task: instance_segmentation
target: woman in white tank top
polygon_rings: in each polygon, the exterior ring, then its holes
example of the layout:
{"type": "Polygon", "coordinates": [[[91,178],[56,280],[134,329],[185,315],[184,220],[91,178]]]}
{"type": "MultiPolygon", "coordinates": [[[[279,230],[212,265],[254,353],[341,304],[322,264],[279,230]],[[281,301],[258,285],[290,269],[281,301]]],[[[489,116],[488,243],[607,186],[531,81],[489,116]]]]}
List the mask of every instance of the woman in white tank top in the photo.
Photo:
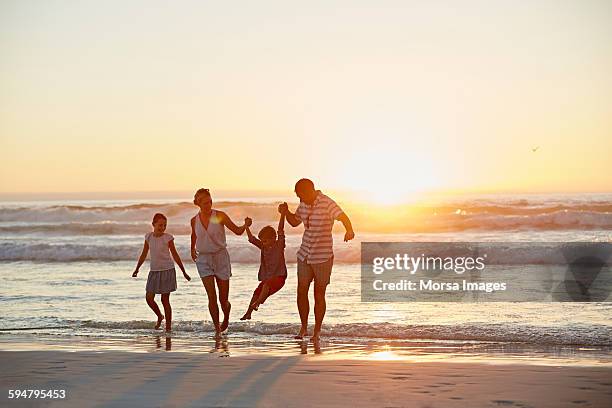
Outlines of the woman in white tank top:
{"type": "Polygon", "coordinates": [[[225,227],[240,236],[252,222],[250,218],[246,218],[243,226],[237,226],[224,212],[212,209],[212,198],[208,189],[199,189],[194,196],[194,204],[198,206],[200,210],[191,220],[191,255],[207,293],[209,310],[217,336],[228,328],[231,305],[229,301],[229,280],[231,276],[231,264],[226,245],[225,227]],[[223,322],[219,324],[219,308],[217,302],[217,287],[220,306],[224,315],[223,322]]]}

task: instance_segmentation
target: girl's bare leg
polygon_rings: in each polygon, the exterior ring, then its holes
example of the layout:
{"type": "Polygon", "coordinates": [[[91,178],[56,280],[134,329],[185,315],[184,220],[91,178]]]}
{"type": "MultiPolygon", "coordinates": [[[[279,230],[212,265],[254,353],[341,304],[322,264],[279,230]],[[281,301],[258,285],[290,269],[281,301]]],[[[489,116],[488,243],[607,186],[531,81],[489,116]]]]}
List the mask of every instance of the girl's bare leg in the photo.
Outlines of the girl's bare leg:
{"type": "Polygon", "coordinates": [[[161,299],[164,309],[166,321],[165,327],[166,326],[165,332],[170,332],[172,328],[172,311],[169,298],[170,298],[170,293],[166,293],[161,295],[161,299]]]}
{"type": "Polygon", "coordinates": [[[259,305],[260,305],[265,302],[265,301],[269,295],[270,288],[269,288],[268,284],[264,284],[257,300],[253,303],[252,302],[252,307],[256,310],[258,309],[259,305]]]}
{"type": "Polygon", "coordinates": [[[208,297],[208,306],[209,310],[215,329],[216,335],[220,335],[221,331],[219,323],[219,310],[217,302],[217,297],[215,285],[215,281],[214,276],[208,276],[201,278],[208,297]]]}
{"type": "Polygon", "coordinates": [[[155,329],[159,329],[164,318],[154,298],[155,294],[151,292],[146,292],[146,301],[149,307],[153,310],[157,317],[157,322],[155,328],[155,329]]]}

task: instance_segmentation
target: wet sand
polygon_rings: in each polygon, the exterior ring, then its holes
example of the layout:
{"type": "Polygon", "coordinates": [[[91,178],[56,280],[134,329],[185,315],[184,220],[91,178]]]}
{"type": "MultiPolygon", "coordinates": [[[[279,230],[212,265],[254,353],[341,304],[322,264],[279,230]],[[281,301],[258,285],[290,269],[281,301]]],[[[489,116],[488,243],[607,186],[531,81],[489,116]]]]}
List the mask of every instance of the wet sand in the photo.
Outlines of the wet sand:
{"type": "Polygon", "coordinates": [[[119,351],[0,351],[2,406],[36,406],[69,407],[102,406],[109,407],[132,406],[155,407],[309,407],[313,406],[392,407],[608,407],[612,399],[612,367],[592,367],[473,363],[391,361],[387,360],[359,360],[324,358],[313,356],[260,356],[220,357],[214,354],[198,353],[143,353],[119,351]],[[65,400],[11,400],[7,398],[9,389],[65,389],[67,395],[65,400]]]}

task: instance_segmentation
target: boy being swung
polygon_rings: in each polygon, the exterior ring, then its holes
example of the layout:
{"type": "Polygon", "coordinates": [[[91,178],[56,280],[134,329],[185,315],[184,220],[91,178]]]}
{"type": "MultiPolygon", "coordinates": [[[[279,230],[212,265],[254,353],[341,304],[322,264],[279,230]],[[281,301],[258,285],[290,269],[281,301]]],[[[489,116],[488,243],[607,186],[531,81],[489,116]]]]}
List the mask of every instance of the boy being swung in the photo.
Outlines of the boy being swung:
{"type": "Polygon", "coordinates": [[[247,226],[246,231],[250,242],[261,250],[259,271],[257,276],[260,283],[254,292],[247,310],[241,320],[250,320],[252,312],[258,310],[259,305],[263,304],[268,297],[277,292],[284,286],[287,275],[287,270],[284,255],[285,244],[284,225],[285,215],[281,214],[278,227],[278,236],[273,227],[269,226],[264,227],[258,234],[258,238],[254,237],[249,228],[247,226]]]}

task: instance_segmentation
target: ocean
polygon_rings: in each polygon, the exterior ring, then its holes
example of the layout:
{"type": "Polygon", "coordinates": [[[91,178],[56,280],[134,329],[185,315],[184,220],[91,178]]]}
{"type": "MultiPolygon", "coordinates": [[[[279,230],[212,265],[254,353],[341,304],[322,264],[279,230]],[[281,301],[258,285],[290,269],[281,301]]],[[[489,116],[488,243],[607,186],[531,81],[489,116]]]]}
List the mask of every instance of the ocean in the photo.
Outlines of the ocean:
{"type": "MultiPolygon", "coordinates": [[[[447,197],[392,206],[339,202],[353,221],[357,239],[344,243],[342,226],[337,223],[334,233],[335,264],[328,292],[327,311],[323,333],[331,349],[340,344],[351,344],[353,349],[367,348],[367,344],[384,344],[407,352],[413,347],[450,348],[454,350],[496,349],[505,350],[512,345],[520,344],[528,348],[553,348],[552,354],[571,359],[586,355],[596,359],[609,358],[612,347],[612,303],[374,303],[360,302],[360,243],[373,241],[414,242],[470,241],[483,242],[612,242],[612,194],[549,194],[545,195],[491,195],[447,197]]],[[[176,245],[193,281],[187,282],[178,274],[178,290],[171,296],[174,318],[173,342],[181,341],[191,350],[204,339],[208,342],[212,331],[204,289],[189,256],[189,219],[198,211],[188,197],[116,200],[0,201],[0,303],[3,313],[0,323],[0,342],[8,336],[34,336],[54,340],[49,343],[64,344],[70,338],[132,339],[135,348],[144,337],[154,348],[153,315],[144,301],[147,265],[142,266],[139,278],[131,277],[153,214],[160,211],[168,216],[168,232],[174,234],[176,245]]],[[[230,290],[232,317],[228,336],[237,344],[257,348],[261,345],[282,350],[300,325],[294,297],[296,290],[295,254],[300,243],[302,229],[287,227],[287,258],[289,274],[285,287],[264,304],[248,323],[239,321],[257,284],[259,252],[244,236],[227,235],[233,271],[230,290]]],[[[225,211],[238,225],[246,215],[254,219],[253,231],[258,231],[263,225],[277,225],[279,197],[234,196],[216,200],[213,207],[225,211]]]]}

